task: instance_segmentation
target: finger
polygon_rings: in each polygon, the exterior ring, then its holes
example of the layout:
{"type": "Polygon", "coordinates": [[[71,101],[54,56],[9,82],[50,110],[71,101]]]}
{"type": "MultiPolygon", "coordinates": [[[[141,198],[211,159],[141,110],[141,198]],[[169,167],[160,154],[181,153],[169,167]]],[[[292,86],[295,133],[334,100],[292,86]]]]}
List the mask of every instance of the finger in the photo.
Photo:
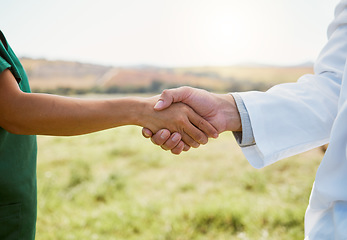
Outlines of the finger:
{"type": "MultiPolygon", "coordinates": [[[[197,148],[201,145],[200,144],[192,138],[186,133],[182,133],[182,141],[186,144],[190,146],[190,147],[197,148]]],[[[206,139],[208,138],[205,135],[206,139]]],[[[198,129],[197,131],[199,131],[198,129]]]]}
{"type": "Polygon", "coordinates": [[[188,151],[190,148],[190,146],[184,143],[184,146],[183,151],[188,151]]]}
{"type": "Polygon", "coordinates": [[[151,137],[151,141],[155,144],[160,146],[166,142],[169,138],[171,134],[169,130],[165,129],[162,129],[160,130],[155,134],[151,137]]]}
{"type": "MultiPolygon", "coordinates": [[[[206,144],[208,141],[208,137],[199,129],[191,122],[188,123],[190,124],[186,124],[184,128],[184,131],[186,136],[183,135],[182,138],[183,141],[190,146],[194,147],[195,146],[191,144],[192,141],[197,143],[200,144],[206,144]],[[190,137],[191,140],[188,143],[186,139],[189,134],[188,142],[190,137]]],[[[191,117],[188,116],[188,121],[190,121],[191,117]]]]}
{"type": "MultiPolygon", "coordinates": [[[[162,148],[166,150],[171,150],[175,148],[179,143],[180,145],[181,140],[181,136],[178,132],[174,132],[176,133],[173,133],[167,141],[163,144],[162,143],[162,148]]],[[[183,145],[183,142],[182,143],[183,145]]]]}
{"type": "MultiPolygon", "coordinates": [[[[216,128],[206,120],[197,114],[196,113],[189,116],[189,121],[193,124],[204,133],[209,137],[213,138],[217,138],[218,136],[218,132],[216,128]]],[[[200,133],[196,133],[199,134],[195,137],[201,138],[202,137],[200,133]]],[[[194,140],[198,140],[193,136],[192,136],[194,140]]],[[[202,144],[199,140],[198,142],[202,144]]]]}
{"type": "Polygon", "coordinates": [[[155,110],[162,110],[170,106],[172,103],[177,102],[184,102],[184,100],[190,96],[192,89],[193,88],[187,87],[179,87],[181,88],[172,89],[168,89],[164,90],[160,96],[158,101],[154,107],[155,110]]]}
{"type": "Polygon", "coordinates": [[[181,126],[182,130],[181,134],[183,142],[190,146],[195,148],[199,147],[200,144],[205,144],[209,141],[206,135],[192,123],[189,119],[191,116],[195,115],[199,116],[192,109],[188,107],[182,109],[186,116],[181,118],[179,121],[179,125],[181,126]]]}
{"type": "Polygon", "coordinates": [[[178,155],[182,152],[185,146],[185,145],[181,140],[178,145],[174,147],[171,151],[173,154],[178,155]]]}
{"type": "Polygon", "coordinates": [[[152,137],[153,134],[152,131],[147,128],[142,128],[142,134],[145,138],[149,138],[152,137]]]}

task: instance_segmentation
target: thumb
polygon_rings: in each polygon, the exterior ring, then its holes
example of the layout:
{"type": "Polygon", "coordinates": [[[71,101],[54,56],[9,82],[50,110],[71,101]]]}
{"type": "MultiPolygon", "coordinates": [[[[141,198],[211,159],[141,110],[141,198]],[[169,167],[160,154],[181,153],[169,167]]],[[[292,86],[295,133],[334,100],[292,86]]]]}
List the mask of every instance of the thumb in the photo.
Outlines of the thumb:
{"type": "Polygon", "coordinates": [[[161,94],[158,101],[157,102],[154,107],[154,109],[159,111],[164,109],[168,107],[173,103],[178,102],[184,102],[184,100],[188,97],[190,92],[190,88],[188,87],[180,87],[180,88],[164,90],[161,94]]]}

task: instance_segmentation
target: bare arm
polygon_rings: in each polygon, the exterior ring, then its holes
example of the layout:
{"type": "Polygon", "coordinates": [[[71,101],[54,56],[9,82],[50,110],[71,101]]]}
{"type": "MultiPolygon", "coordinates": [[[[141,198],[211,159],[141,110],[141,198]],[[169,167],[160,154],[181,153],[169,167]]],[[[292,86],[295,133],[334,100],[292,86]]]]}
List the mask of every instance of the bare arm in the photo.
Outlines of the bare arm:
{"type": "Polygon", "coordinates": [[[196,126],[200,127],[210,134],[216,131],[211,125],[202,119],[192,110],[183,104],[178,105],[161,114],[153,109],[158,97],[146,98],[137,98],[131,97],[127,98],[96,100],[90,100],[57,96],[45,94],[25,93],[20,90],[13,76],[9,70],[6,70],[0,74],[0,126],[8,131],[16,134],[35,135],[50,135],[67,136],[84,134],[125,125],[137,125],[146,127],[156,132],[161,128],[167,128],[172,132],[178,131],[182,135],[182,139],[188,144],[194,147],[207,142],[207,138],[205,134],[199,130],[196,126]]]}

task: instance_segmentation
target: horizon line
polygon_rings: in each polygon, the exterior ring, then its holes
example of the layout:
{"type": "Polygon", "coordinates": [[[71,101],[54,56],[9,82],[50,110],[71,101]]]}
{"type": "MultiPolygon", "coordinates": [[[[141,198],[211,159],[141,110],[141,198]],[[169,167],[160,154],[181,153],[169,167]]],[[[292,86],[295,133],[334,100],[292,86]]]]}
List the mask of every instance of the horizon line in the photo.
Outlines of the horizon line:
{"type": "Polygon", "coordinates": [[[266,68],[267,67],[282,68],[305,67],[314,67],[314,61],[310,60],[298,63],[287,64],[283,64],[263,63],[248,61],[250,62],[245,62],[225,64],[197,64],[173,65],[167,66],[169,65],[151,64],[147,63],[121,64],[110,64],[94,62],[80,60],[74,59],[76,60],[70,59],[56,59],[44,57],[40,57],[20,56],[19,59],[37,60],[41,60],[51,62],[67,62],[85,64],[95,65],[109,67],[113,67],[118,68],[116,67],[131,68],[163,68],[161,69],[170,68],[184,68],[207,67],[262,67],[266,68]]]}

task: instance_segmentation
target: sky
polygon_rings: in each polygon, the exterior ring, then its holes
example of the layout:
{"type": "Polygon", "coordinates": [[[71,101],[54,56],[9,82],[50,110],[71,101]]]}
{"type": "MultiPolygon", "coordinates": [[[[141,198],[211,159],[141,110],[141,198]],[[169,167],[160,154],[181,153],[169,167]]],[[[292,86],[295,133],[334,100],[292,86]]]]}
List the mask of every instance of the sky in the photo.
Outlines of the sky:
{"type": "Polygon", "coordinates": [[[42,58],[53,60],[69,60],[118,66],[141,65],[151,65],[167,67],[219,65],[228,65],[252,63],[279,65],[294,65],[310,61],[314,61],[327,40],[326,32],[328,25],[333,19],[335,6],[340,0],[54,0],[1,0],[0,19],[0,27],[17,56],[23,57],[42,58]]]}

